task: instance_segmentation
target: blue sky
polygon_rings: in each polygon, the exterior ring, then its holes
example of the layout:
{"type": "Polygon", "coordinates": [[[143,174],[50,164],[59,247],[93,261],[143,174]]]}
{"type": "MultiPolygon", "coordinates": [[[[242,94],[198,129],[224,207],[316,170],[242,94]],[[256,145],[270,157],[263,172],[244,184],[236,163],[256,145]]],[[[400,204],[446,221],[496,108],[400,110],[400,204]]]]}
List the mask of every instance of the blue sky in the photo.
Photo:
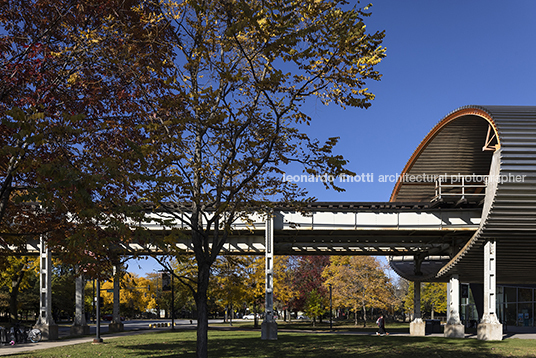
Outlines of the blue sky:
{"type": "MultiPolygon", "coordinates": [[[[324,189],[321,184],[305,183],[306,189],[320,201],[388,201],[395,183],[379,183],[378,176],[400,173],[416,147],[437,122],[450,112],[464,105],[536,105],[536,0],[530,0],[448,0],[372,0],[371,16],[365,20],[369,31],[386,30],[384,45],[387,49],[387,56],[377,68],[383,75],[381,82],[370,82],[370,88],[376,97],[369,109],[342,109],[334,105],[324,106],[318,101],[309,102],[307,111],[313,120],[308,132],[310,136],[323,140],[333,136],[341,137],[335,151],[350,161],[348,168],[357,173],[374,174],[374,181],[366,183],[347,183],[344,194],[324,189]]],[[[129,270],[141,274],[160,268],[150,260],[139,265],[131,262],[129,270]]],[[[301,172],[288,172],[290,176],[301,172]]]]}
{"type": "Polygon", "coordinates": [[[534,105],[536,96],[536,0],[493,1],[375,0],[371,9],[373,15],[365,20],[369,31],[386,30],[384,45],[387,49],[387,56],[377,68],[383,76],[380,82],[371,82],[370,87],[377,97],[369,109],[342,109],[332,106],[312,105],[309,111],[314,120],[309,132],[320,139],[338,135],[340,139],[337,151],[350,161],[349,169],[357,173],[374,173],[374,183],[348,183],[344,193],[324,190],[322,186],[309,184],[308,189],[319,201],[388,201],[394,184],[377,182],[380,175],[400,173],[416,147],[437,122],[450,112],[464,105],[534,105]]]}

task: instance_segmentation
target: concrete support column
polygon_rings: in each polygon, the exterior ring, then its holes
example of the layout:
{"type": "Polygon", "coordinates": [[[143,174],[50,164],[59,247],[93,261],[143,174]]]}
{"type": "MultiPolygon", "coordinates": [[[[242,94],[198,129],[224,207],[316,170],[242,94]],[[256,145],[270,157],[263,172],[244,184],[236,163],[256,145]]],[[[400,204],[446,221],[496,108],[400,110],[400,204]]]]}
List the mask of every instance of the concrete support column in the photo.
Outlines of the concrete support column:
{"type": "Polygon", "coordinates": [[[75,316],[73,324],[70,328],[70,335],[86,335],[90,333],[89,327],[87,324],[84,309],[84,292],[85,280],[82,274],[80,272],[75,281],[75,316]]]}
{"type": "Polygon", "coordinates": [[[425,336],[425,323],[421,317],[421,281],[414,281],[414,318],[410,325],[410,335],[415,336],[425,336]]]}
{"type": "Polygon", "coordinates": [[[465,338],[464,327],[460,320],[459,310],[460,304],[460,285],[458,275],[452,275],[450,280],[447,286],[447,300],[448,304],[447,311],[447,324],[445,325],[444,334],[445,337],[454,338],[465,338]]]}
{"type": "Polygon", "coordinates": [[[273,218],[271,214],[268,214],[265,230],[265,316],[261,326],[261,340],[277,340],[277,324],[274,319],[273,306],[273,267],[274,255],[273,251],[274,239],[273,218]]]}
{"type": "Polygon", "coordinates": [[[480,323],[477,329],[477,338],[481,340],[502,340],[503,332],[502,325],[499,321],[496,315],[496,242],[493,240],[487,242],[484,247],[484,313],[480,323]]]}
{"type": "Polygon", "coordinates": [[[113,267],[113,308],[112,321],[109,325],[109,332],[118,332],[124,330],[124,326],[120,318],[120,282],[122,274],[121,271],[120,264],[114,264],[113,267]]]}
{"type": "Polygon", "coordinates": [[[56,325],[52,316],[52,304],[51,281],[52,270],[51,255],[46,244],[46,242],[43,236],[40,237],[40,252],[39,256],[40,260],[40,303],[39,316],[35,327],[41,329],[43,339],[50,340],[54,340],[58,339],[58,326],[56,325]]]}

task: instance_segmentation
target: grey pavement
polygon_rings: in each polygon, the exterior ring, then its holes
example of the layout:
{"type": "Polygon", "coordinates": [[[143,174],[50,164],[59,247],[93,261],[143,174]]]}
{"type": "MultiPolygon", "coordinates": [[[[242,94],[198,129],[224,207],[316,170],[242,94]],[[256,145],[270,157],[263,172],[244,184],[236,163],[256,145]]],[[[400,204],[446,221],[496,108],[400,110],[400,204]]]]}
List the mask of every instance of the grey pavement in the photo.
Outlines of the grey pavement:
{"type": "MultiPolygon", "coordinates": [[[[30,343],[18,344],[14,346],[0,346],[0,356],[4,356],[50,348],[86,343],[91,343],[95,337],[95,325],[90,323],[90,329],[91,335],[82,337],[68,337],[69,333],[69,325],[60,325],[59,332],[60,339],[55,341],[42,341],[38,343],[30,343]]],[[[149,328],[149,324],[158,323],[170,323],[170,320],[141,320],[137,321],[125,321],[125,331],[116,333],[106,334],[109,322],[102,323],[101,327],[102,339],[105,341],[112,339],[117,339],[127,335],[143,334],[153,331],[170,330],[170,327],[163,327],[149,328]]],[[[536,339],[536,327],[515,327],[509,326],[505,328],[503,339],[536,339]]],[[[280,329],[279,332],[298,332],[316,334],[358,335],[376,335],[374,331],[368,332],[360,332],[338,331],[334,332],[324,331],[290,330],[280,329]]],[[[175,320],[177,329],[195,329],[196,326],[195,321],[191,324],[186,320],[175,320]]],[[[409,333],[404,333],[392,332],[389,336],[410,336],[409,333]]],[[[220,327],[216,329],[227,330],[240,330],[240,327],[220,327]]],[[[424,337],[443,337],[443,333],[428,334],[424,337]]],[[[221,323],[221,320],[209,320],[209,324],[221,323]]],[[[466,334],[465,338],[476,338],[476,334],[466,334]]]]}

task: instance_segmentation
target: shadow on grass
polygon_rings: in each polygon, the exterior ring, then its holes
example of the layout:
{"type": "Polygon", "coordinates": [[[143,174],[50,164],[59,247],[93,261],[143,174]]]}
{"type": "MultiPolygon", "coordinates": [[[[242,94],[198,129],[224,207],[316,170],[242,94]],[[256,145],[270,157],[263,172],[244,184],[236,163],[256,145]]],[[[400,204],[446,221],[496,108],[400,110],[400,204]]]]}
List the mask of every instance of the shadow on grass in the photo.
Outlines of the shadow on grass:
{"type": "MultiPolygon", "coordinates": [[[[209,357],[272,357],[276,358],[291,357],[379,357],[411,357],[420,356],[459,357],[489,357],[494,358],[510,356],[534,356],[536,349],[534,342],[528,345],[514,341],[488,342],[479,341],[474,339],[450,339],[431,337],[381,337],[361,335],[322,335],[302,333],[279,333],[277,341],[261,341],[259,331],[250,332],[238,331],[209,331],[209,357]]],[[[194,357],[196,344],[194,332],[181,331],[172,333],[166,332],[155,334],[155,341],[136,344],[117,344],[118,354],[129,357],[194,357]]]]}

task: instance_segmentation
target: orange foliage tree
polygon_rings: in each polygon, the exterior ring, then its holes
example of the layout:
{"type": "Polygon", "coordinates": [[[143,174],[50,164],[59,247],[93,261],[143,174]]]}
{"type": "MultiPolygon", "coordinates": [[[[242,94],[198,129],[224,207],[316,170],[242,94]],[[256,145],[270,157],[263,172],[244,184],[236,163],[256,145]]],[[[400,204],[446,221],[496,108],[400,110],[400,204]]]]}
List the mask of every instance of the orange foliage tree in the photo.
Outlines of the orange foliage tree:
{"type": "Polygon", "coordinates": [[[375,258],[371,256],[331,256],[330,265],[326,267],[322,274],[325,279],[324,285],[328,287],[331,283],[333,295],[333,302],[336,307],[346,307],[351,308],[354,312],[356,326],[358,323],[358,312],[362,310],[364,321],[364,326],[366,326],[367,316],[367,309],[373,308],[387,310],[391,310],[394,306],[396,302],[394,286],[386,274],[380,262],[375,258]]]}
{"type": "Polygon", "coordinates": [[[141,1],[124,1],[18,0],[0,2],[0,141],[0,246],[18,246],[21,252],[29,235],[45,237],[56,252],[62,252],[64,262],[86,264],[86,270],[95,273],[110,268],[110,259],[119,243],[132,237],[125,226],[125,217],[138,211],[128,209],[135,200],[136,181],[128,176],[137,165],[133,159],[132,141],[141,141],[139,132],[135,132],[137,116],[133,115],[139,108],[140,90],[132,79],[132,73],[144,80],[144,86],[157,87],[158,80],[151,80],[151,60],[165,52],[154,43],[148,45],[156,35],[163,36],[162,25],[141,24],[141,19],[153,10],[148,3],[143,9],[133,10],[141,1]],[[128,68],[119,69],[117,63],[128,63],[128,68]]]}

